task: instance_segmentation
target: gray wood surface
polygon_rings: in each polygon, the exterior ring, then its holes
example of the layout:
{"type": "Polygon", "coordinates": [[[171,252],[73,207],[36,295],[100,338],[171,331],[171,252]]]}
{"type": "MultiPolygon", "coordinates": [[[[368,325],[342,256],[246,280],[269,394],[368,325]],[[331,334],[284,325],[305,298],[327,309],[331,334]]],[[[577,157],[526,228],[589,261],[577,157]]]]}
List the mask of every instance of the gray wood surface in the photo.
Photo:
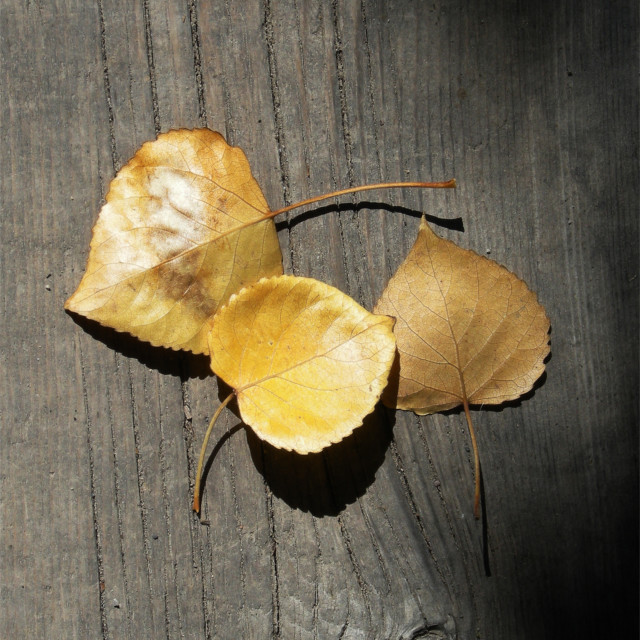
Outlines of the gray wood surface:
{"type": "Polygon", "coordinates": [[[502,2],[342,0],[225,2],[198,0],[4,0],[0,5],[0,302],[0,638],[198,638],[367,639],[468,638],[637,638],[638,488],[638,10],[637,2],[502,2]],[[536,289],[552,320],[552,356],[536,393],[500,410],[475,410],[486,497],[486,530],[472,518],[473,467],[464,417],[456,412],[426,418],[378,409],[352,437],[318,455],[302,457],[264,446],[227,411],[217,432],[223,435],[207,476],[203,526],[190,510],[197,453],[219,392],[204,360],[157,349],[89,324],[76,323],[62,308],[83,274],[93,225],[111,178],[143,142],[170,128],[208,126],[243,148],[272,208],[348,185],[385,180],[458,178],[456,192],[376,192],[285,216],[277,223],[287,272],[324,279],[370,308],[414,241],[421,210],[442,221],[459,218],[465,229],[438,227],[441,234],[503,263],[536,289]]]}

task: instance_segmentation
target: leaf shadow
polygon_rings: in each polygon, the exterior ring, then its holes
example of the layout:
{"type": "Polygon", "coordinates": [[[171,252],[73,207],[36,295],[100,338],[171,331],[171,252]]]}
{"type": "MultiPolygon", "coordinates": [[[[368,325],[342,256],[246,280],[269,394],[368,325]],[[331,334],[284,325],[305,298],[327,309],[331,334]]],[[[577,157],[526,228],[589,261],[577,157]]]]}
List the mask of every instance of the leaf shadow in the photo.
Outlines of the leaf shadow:
{"type": "Polygon", "coordinates": [[[183,351],[178,351],[163,347],[158,347],[140,340],[128,333],[120,332],[68,310],[64,311],[86,332],[109,348],[126,357],[135,359],[145,366],[155,370],[164,375],[169,375],[183,379],[194,378],[204,379],[213,375],[209,365],[209,356],[183,351]]]}
{"type": "Polygon", "coordinates": [[[358,213],[363,210],[379,210],[391,213],[396,213],[420,219],[425,216],[427,221],[440,227],[456,231],[464,232],[464,225],[462,217],[448,219],[426,214],[422,211],[402,206],[392,205],[384,202],[366,201],[361,201],[357,203],[338,203],[315,208],[295,214],[290,220],[283,220],[276,222],[276,231],[290,229],[310,219],[322,216],[332,212],[337,213],[351,212],[358,213]]]}
{"type": "Polygon", "coordinates": [[[247,439],[254,464],[273,494],[292,508],[307,512],[317,517],[335,516],[364,494],[375,478],[376,472],[383,462],[390,443],[395,420],[378,404],[375,409],[351,435],[319,452],[304,455],[277,448],[259,439],[251,429],[247,428],[247,439]]]}

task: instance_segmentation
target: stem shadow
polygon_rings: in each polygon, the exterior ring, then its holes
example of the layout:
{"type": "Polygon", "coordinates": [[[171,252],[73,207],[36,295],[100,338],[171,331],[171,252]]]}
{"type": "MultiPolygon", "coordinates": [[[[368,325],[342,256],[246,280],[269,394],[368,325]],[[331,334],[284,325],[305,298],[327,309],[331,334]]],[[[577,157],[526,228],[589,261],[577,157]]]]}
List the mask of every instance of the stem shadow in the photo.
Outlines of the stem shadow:
{"type": "Polygon", "coordinates": [[[392,205],[387,203],[370,201],[361,201],[357,203],[340,203],[321,206],[293,215],[290,220],[281,220],[276,223],[276,230],[290,229],[310,219],[331,213],[340,213],[349,212],[358,213],[363,210],[379,210],[391,213],[396,213],[420,219],[424,215],[428,222],[447,229],[464,232],[464,226],[462,217],[450,219],[442,218],[427,214],[422,211],[402,206],[392,205]]]}

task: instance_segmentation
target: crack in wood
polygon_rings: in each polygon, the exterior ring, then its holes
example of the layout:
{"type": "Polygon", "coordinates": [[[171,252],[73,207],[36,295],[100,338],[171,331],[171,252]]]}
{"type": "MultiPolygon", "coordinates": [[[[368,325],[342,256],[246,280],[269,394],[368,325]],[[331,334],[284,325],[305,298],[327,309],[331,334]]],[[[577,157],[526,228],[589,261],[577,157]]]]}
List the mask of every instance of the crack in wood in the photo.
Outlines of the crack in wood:
{"type": "Polygon", "coordinates": [[[188,0],[189,18],[190,22],[191,34],[195,79],[197,88],[198,102],[198,111],[199,123],[201,127],[207,127],[207,114],[205,98],[205,92],[202,68],[201,49],[198,24],[197,5],[197,0],[188,0]]]}
{"type": "Polygon", "coordinates": [[[100,613],[101,635],[103,640],[107,640],[110,638],[108,622],[106,614],[105,577],[103,550],[100,528],[100,515],[98,511],[96,492],[95,459],[93,447],[93,425],[89,410],[89,400],[85,361],[82,346],[76,337],[76,348],[79,355],[80,364],[81,384],[86,423],[86,438],[88,462],[88,469],[93,529],[97,571],[97,580],[99,607],[100,613]]]}
{"type": "Polygon", "coordinates": [[[156,136],[160,134],[161,129],[160,120],[159,105],[156,82],[156,73],[154,60],[152,36],[151,21],[149,6],[149,0],[143,0],[144,25],[145,29],[145,43],[147,55],[147,62],[149,73],[152,103],[154,127],[156,136]]]}

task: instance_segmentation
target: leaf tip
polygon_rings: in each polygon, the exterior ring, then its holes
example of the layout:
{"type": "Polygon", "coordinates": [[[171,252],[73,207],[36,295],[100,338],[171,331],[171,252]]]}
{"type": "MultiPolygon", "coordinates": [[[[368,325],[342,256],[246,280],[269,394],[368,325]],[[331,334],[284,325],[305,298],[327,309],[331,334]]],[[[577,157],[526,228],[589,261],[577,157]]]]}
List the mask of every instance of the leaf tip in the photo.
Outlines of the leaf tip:
{"type": "Polygon", "coordinates": [[[427,221],[425,213],[422,214],[419,230],[419,235],[415,242],[416,246],[420,240],[420,236],[423,232],[428,234],[429,238],[434,236],[437,238],[439,237],[431,228],[427,221]]]}
{"type": "Polygon", "coordinates": [[[82,311],[76,302],[77,290],[73,294],[68,297],[64,303],[64,307],[65,311],[77,314],[83,315],[82,311]]]}

